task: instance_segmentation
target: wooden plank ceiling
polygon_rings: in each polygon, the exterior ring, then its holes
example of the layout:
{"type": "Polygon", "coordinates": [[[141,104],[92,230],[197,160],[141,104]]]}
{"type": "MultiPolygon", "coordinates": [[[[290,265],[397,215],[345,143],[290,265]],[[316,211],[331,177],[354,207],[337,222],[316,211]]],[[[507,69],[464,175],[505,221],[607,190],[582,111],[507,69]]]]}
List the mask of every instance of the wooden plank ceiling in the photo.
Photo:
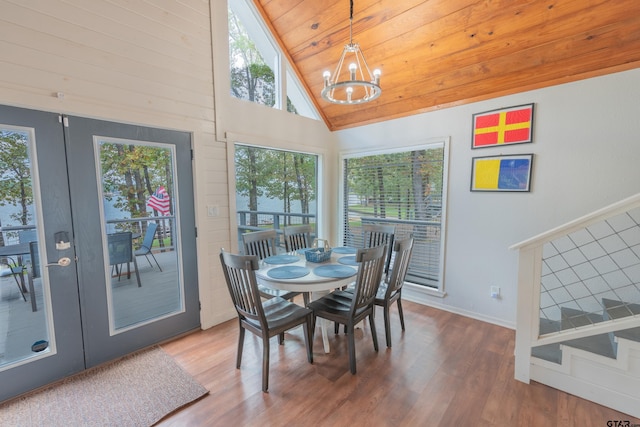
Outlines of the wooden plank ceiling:
{"type": "Polygon", "coordinates": [[[349,0],[253,0],[291,62],[330,129],[337,130],[391,119],[639,67],[640,63],[640,0],[354,0],[353,41],[359,44],[370,67],[382,69],[382,96],[373,102],[357,105],[334,105],[320,98],[324,69],[333,72],[344,46],[349,40],[349,0]]]}

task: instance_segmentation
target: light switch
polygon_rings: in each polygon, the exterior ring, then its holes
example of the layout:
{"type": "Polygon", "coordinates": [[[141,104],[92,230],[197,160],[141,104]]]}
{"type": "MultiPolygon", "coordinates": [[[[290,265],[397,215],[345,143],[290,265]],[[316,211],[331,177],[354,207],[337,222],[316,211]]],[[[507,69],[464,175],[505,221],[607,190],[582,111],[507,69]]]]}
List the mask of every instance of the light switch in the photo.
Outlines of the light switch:
{"type": "Polygon", "coordinates": [[[219,209],[217,205],[208,205],[207,208],[207,215],[210,217],[217,217],[219,214],[219,209]]]}

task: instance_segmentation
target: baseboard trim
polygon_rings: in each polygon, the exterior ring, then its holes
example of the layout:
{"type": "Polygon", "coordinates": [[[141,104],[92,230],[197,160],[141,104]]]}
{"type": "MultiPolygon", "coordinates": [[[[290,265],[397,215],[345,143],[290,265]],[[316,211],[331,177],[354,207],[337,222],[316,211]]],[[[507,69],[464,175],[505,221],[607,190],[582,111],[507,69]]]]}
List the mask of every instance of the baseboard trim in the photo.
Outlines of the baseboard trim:
{"type": "Polygon", "coordinates": [[[515,322],[507,322],[501,319],[466,310],[434,301],[433,297],[435,296],[441,299],[446,297],[446,293],[429,289],[422,286],[406,283],[403,287],[402,296],[405,300],[457,314],[477,320],[503,327],[510,329],[515,330],[515,322]]]}

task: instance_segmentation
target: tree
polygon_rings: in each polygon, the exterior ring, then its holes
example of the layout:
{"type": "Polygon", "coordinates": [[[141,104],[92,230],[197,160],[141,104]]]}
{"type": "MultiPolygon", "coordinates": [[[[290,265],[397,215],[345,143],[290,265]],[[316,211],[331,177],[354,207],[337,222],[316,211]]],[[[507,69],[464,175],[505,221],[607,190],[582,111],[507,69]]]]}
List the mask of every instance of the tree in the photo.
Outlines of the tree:
{"type": "Polygon", "coordinates": [[[11,214],[11,218],[17,221],[22,225],[28,225],[31,218],[29,208],[33,203],[33,193],[31,175],[30,162],[28,152],[28,137],[26,133],[10,131],[0,131],[0,206],[10,205],[19,207],[18,212],[11,214]]]}
{"type": "Polygon", "coordinates": [[[236,97],[269,106],[274,106],[276,98],[275,83],[275,76],[273,70],[269,67],[235,14],[229,9],[228,16],[230,59],[231,89],[231,94],[236,97]]]}
{"type": "MultiPolygon", "coordinates": [[[[248,209],[253,212],[250,216],[249,225],[258,226],[258,219],[255,211],[259,211],[258,198],[264,196],[283,202],[282,212],[293,212],[292,202],[298,200],[302,213],[309,213],[310,203],[316,198],[316,163],[315,156],[299,153],[237,145],[235,159],[236,171],[236,191],[238,195],[248,197],[248,209]]],[[[303,219],[304,223],[308,223],[308,219],[303,219]]]]}
{"type": "Polygon", "coordinates": [[[173,190],[171,167],[171,156],[168,149],[143,145],[110,143],[106,142],[100,144],[100,152],[103,192],[108,200],[115,200],[114,206],[130,214],[131,218],[147,217],[146,201],[159,186],[164,186],[171,197],[173,190]]]}
{"type": "Polygon", "coordinates": [[[432,194],[433,188],[441,188],[443,166],[442,161],[443,149],[430,149],[388,154],[383,154],[349,159],[345,168],[350,195],[355,195],[364,201],[365,207],[373,203],[373,216],[384,218],[389,216],[390,206],[397,206],[397,218],[427,220],[433,210],[433,204],[438,204],[441,194],[432,194]]]}
{"type": "MultiPolygon", "coordinates": [[[[258,211],[258,197],[263,196],[263,183],[268,179],[263,167],[258,167],[259,164],[264,164],[265,151],[254,147],[242,146],[236,146],[235,156],[236,174],[236,191],[239,195],[248,196],[249,200],[248,210],[253,211],[258,211]]],[[[250,226],[257,226],[258,222],[257,214],[253,213],[250,216],[250,226]]]]}
{"type": "MultiPolygon", "coordinates": [[[[310,205],[310,200],[315,200],[316,179],[316,164],[315,159],[310,158],[310,156],[294,153],[293,158],[294,167],[298,192],[297,196],[300,201],[302,213],[309,213],[310,205]]],[[[307,217],[303,218],[303,223],[307,224],[309,222],[307,217]]]]}

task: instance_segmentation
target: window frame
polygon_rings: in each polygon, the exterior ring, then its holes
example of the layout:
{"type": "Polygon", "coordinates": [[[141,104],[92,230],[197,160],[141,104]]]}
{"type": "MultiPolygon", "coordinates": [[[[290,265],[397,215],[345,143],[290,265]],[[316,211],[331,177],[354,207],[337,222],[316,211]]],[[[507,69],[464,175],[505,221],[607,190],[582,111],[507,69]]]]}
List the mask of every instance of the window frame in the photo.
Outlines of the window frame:
{"type": "Polygon", "coordinates": [[[230,250],[236,253],[240,253],[241,249],[237,240],[235,237],[238,229],[237,213],[236,186],[236,171],[235,167],[236,145],[249,146],[268,150],[285,151],[308,155],[316,157],[316,231],[318,235],[324,235],[327,228],[325,221],[327,217],[326,210],[321,208],[324,204],[326,200],[325,194],[324,169],[325,165],[324,162],[326,154],[322,151],[302,150],[296,149],[293,144],[287,143],[283,141],[279,142],[262,138],[251,136],[231,133],[227,133],[227,172],[229,193],[228,194],[230,218],[229,223],[230,250]]]}
{"type": "Polygon", "coordinates": [[[409,282],[405,282],[403,294],[416,301],[424,301],[425,297],[430,296],[442,297],[446,296],[445,285],[445,262],[448,189],[449,151],[450,137],[437,137],[428,139],[414,145],[406,145],[390,148],[383,148],[376,150],[358,150],[339,153],[339,181],[338,226],[340,242],[345,240],[345,188],[344,182],[345,178],[344,162],[346,159],[413,151],[426,149],[443,148],[442,204],[440,232],[440,246],[438,280],[437,278],[438,288],[409,282]]]}

